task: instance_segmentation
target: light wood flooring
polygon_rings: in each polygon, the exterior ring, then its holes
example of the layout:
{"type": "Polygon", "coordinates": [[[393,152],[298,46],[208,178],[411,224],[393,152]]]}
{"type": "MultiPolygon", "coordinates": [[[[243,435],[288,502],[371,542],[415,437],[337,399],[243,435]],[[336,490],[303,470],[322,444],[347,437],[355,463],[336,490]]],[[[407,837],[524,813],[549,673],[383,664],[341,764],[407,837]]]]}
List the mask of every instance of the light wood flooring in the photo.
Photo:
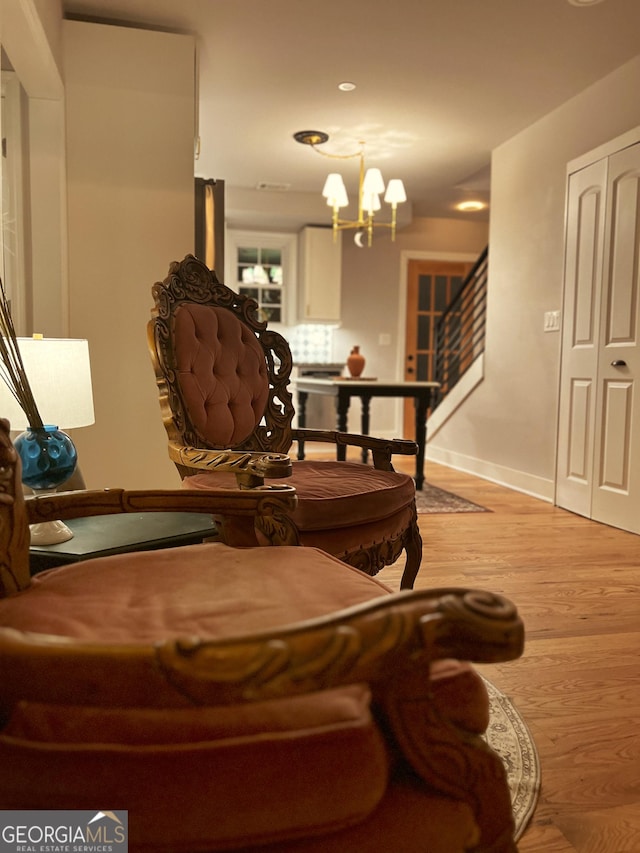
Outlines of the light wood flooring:
{"type": "MultiPolygon", "coordinates": [[[[537,810],[519,845],[520,853],[640,853],[640,537],[588,520],[522,494],[428,461],[426,467],[427,481],[489,508],[490,513],[420,515],[424,557],[415,588],[454,586],[481,588],[504,594],[517,605],[526,627],[526,653],[517,661],[478,668],[512,699],[530,728],[538,749],[542,771],[542,788],[537,810]]],[[[382,571],[378,577],[397,589],[402,568],[397,564],[382,571]]],[[[410,461],[395,466],[412,473],[410,461]]]]}

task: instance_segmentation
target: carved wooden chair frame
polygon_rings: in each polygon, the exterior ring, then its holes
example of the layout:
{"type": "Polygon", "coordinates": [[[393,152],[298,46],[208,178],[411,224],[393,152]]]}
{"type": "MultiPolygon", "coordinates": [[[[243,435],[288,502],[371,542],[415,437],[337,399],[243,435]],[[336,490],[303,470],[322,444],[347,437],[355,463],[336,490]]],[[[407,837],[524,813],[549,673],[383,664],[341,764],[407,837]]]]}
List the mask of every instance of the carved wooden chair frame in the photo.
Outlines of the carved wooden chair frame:
{"type": "MultiPolygon", "coordinates": [[[[400,439],[386,439],[328,430],[296,429],[291,426],[295,412],[289,387],[292,364],[291,350],[285,338],[258,319],[256,301],[245,295],[237,294],[219,281],[215,273],[189,254],[183,261],[171,263],[167,278],[152,287],[155,306],[147,329],[149,349],[157,381],[162,419],[169,438],[169,455],[182,477],[208,471],[233,472],[241,489],[264,484],[265,478],[289,476],[292,462],[287,455],[294,442],[324,442],[338,447],[352,446],[369,450],[375,468],[393,472],[392,458],[393,454],[416,455],[416,442],[400,439]],[[231,449],[210,446],[194,426],[178,382],[175,356],[172,346],[172,333],[175,313],[185,302],[227,308],[255,335],[264,352],[269,382],[269,394],[263,421],[247,439],[231,449]]],[[[401,584],[403,588],[411,588],[420,566],[422,545],[414,503],[411,523],[398,539],[360,548],[349,553],[344,561],[371,575],[396,561],[402,552],[406,551],[407,561],[401,584]]]]}

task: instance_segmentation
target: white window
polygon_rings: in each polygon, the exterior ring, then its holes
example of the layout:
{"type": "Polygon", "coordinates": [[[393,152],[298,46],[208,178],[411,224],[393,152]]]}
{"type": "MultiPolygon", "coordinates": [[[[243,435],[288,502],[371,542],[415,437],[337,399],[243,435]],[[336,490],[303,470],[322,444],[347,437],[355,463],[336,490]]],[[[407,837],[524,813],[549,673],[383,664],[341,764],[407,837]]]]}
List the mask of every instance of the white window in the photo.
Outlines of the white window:
{"type": "Polygon", "coordinates": [[[297,236],[292,234],[233,231],[227,231],[228,243],[225,253],[226,263],[225,284],[238,293],[248,295],[258,303],[260,319],[268,322],[286,324],[291,314],[296,284],[296,248],[297,236]]]}

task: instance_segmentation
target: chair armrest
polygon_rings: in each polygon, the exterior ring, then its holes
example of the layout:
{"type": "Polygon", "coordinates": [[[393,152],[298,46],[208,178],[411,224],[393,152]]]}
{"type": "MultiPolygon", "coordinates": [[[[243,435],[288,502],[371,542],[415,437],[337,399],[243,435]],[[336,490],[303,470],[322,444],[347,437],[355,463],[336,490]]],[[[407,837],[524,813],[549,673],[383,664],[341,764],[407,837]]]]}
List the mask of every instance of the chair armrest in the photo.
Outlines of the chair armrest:
{"type": "Polygon", "coordinates": [[[246,451],[214,450],[189,446],[170,441],[168,446],[170,459],[179,467],[190,473],[203,472],[214,473],[235,473],[239,487],[251,488],[262,485],[266,478],[283,478],[291,476],[292,464],[288,454],[246,451]]]}
{"type": "Polygon", "coordinates": [[[227,537],[227,529],[233,529],[235,538],[242,537],[255,545],[255,529],[259,531],[269,545],[298,545],[298,531],[290,517],[298,502],[294,487],[282,484],[271,484],[250,489],[190,490],[131,490],[113,489],[65,492],[26,498],[25,503],[28,524],[82,517],[134,512],[179,512],[210,513],[215,520],[223,542],[227,537]]]}
{"type": "Polygon", "coordinates": [[[220,489],[216,490],[135,490],[113,489],[62,492],[45,495],[36,495],[25,498],[28,523],[32,524],[51,520],[135,512],[184,512],[238,515],[254,515],[263,513],[265,508],[277,503],[283,510],[290,512],[295,509],[297,498],[294,486],[274,484],[247,490],[220,489]]]}
{"type": "Polygon", "coordinates": [[[392,470],[391,459],[392,455],[417,455],[417,444],[411,440],[399,439],[385,439],[366,435],[315,429],[299,428],[292,430],[292,440],[300,442],[314,441],[333,444],[337,446],[356,446],[371,451],[375,467],[384,470],[392,470]]]}
{"type": "Polygon", "coordinates": [[[136,703],[150,708],[190,705],[228,705],[301,694],[359,682],[367,682],[384,707],[415,670],[421,673],[423,696],[427,693],[430,662],[444,658],[496,663],[516,659],[523,651],[524,629],[514,604],[501,596],[476,590],[454,588],[394,593],[321,617],[258,633],[210,641],[192,637],[131,645],[101,644],[0,629],[0,659],[12,660],[3,675],[20,681],[19,688],[3,680],[5,695],[30,695],[28,659],[34,661],[55,652],[67,680],[58,689],[84,703],[116,707],[125,701],[131,674],[148,679],[149,687],[136,703]],[[106,668],[114,675],[120,671],[123,683],[99,676],[106,668]],[[90,684],[91,696],[83,695],[87,688],[86,671],[96,673],[90,684]],[[23,655],[25,666],[18,665],[23,655]]]}

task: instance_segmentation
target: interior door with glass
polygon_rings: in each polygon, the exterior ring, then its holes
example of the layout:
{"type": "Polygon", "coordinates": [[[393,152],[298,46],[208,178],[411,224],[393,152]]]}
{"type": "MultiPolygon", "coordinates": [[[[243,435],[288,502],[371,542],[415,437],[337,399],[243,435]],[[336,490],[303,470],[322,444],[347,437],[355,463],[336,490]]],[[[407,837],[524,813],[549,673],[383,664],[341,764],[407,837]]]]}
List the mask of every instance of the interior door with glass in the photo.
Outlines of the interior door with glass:
{"type": "MultiPolygon", "coordinates": [[[[459,291],[473,264],[465,262],[422,260],[415,259],[408,262],[404,376],[405,381],[431,381],[435,379],[435,329],[439,318],[459,291]]],[[[415,417],[413,401],[407,398],[404,402],[403,434],[405,438],[415,439],[415,417]]]]}

